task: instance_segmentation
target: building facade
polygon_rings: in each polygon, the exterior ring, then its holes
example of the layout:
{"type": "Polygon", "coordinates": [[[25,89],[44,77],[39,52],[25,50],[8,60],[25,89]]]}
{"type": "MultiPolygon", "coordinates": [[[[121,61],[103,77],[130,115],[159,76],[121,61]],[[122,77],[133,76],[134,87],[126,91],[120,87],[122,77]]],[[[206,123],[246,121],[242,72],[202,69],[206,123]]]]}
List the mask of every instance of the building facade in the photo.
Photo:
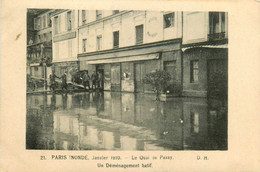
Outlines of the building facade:
{"type": "Polygon", "coordinates": [[[183,26],[183,43],[182,47],[183,53],[183,96],[193,96],[206,97],[209,91],[214,89],[210,87],[216,85],[221,84],[218,89],[224,89],[224,92],[227,92],[228,56],[228,17],[227,13],[223,12],[184,12],[183,19],[184,17],[183,26]],[[220,77],[220,79],[216,79],[220,77]]]}
{"type": "MultiPolygon", "coordinates": [[[[77,41],[78,35],[78,10],[57,10],[52,16],[52,21],[53,25],[52,29],[53,35],[53,69],[56,75],[60,77],[63,73],[71,71],[73,68],[77,68],[78,64],[77,56],[78,52],[77,50],[78,44],[78,39],[77,41]]],[[[71,79],[71,75],[67,75],[69,80],[71,79]]]]}
{"type": "Polygon", "coordinates": [[[181,12],[162,12],[140,11],[87,11],[83,10],[79,12],[79,39],[79,52],[78,57],[80,66],[80,70],[87,70],[91,73],[94,71],[101,72],[104,77],[104,89],[114,91],[139,92],[150,92],[151,88],[143,83],[143,79],[147,73],[149,73],[158,69],[167,69],[172,76],[172,81],[181,84],[181,39],[182,35],[181,26],[181,12]]]}
{"type": "Polygon", "coordinates": [[[227,79],[228,45],[228,22],[227,13],[221,12],[179,12],[165,11],[161,12],[157,11],[107,10],[61,10],[52,16],[53,46],[53,62],[55,73],[59,76],[65,71],[69,72],[72,68],[77,68],[81,71],[87,70],[91,76],[93,71],[101,73],[103,77],[103,86],[104,90],[114,91],[135,92],[152,92],[150,86],[143,83],[144,75],[157,70],[165,70],[170,73],[171,77],[170,86],[180,88],[183,96],[195,96],[206,97],[210,86],[210,81],[220,70],[227,79]]]}
{"type": "Polygon", "coordinates": [[[42,79],[47,78],[51,71],[52,51],[52,28],[51,17],[52,13],[56,10],[50,10],[46,9],[46,10],[29,9],[27,15],[27,74],[28,74],[32,77],[38,79],[42,79]]]}

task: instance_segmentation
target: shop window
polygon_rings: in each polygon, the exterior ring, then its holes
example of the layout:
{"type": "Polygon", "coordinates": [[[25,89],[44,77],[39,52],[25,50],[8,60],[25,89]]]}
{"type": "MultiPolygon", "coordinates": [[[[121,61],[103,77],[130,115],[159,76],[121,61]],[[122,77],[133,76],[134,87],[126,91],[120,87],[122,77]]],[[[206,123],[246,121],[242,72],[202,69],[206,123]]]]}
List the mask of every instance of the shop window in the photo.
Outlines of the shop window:
{"type": "Polygon", "coordinates": [[[58,34],[59,30],[59,24],[58,17],[57,15],[54,19],[54,33],[57,34],[58,34]]]}
{"type": "Polygon", "coordinates": [[[114,33],[113,31],[113,48],[118,48],[119,46],[119,31],[115,31],[114,33]]]}
{"type": "Polygon", "coordinates": [[[82,42],[82,51],[85,52],[87,51],[87,39],[83,39],[82,42]]]}
{"type": "Polygon", "coordinates": [[[199,67],[199,61],[197,60],[193,60],[195,61],[191,61],[190,65],[192,66],[190,66],[191,76],[190,74],[191,78],[190,79],[192,83],[197,82],[198,82],[199,67]]]}
{"type": "Polygon", "coordinates": [[[175,13],[169,13],[171,14],[166,14],[162,17],[164,17],[164,28],[174,27],[175,17],[175,13]]]}
{"type": "Polygon", "coordinates": [[[103,18],[102,17],[102,11],[100,10],[96,10],[96,20],[103,18]]]}
{"type": "Polygon", "coordinates": [[[113,10],[113,14],[115,14],[119,13],[119,10],[113,10]]]}
{"type": "Polygon", "coordinates": [[[82,24],[86,24],[86,10],[82,10],[82,24]]]}
{"type": "Polygon", "coordinates": [[[97,36],[97,48],[96,46],[97,50],[101,50],[102,48],[102,35],[98,35],[100,36],[97,36]]]}
{"type": "Polygon", "coordinates": [[[142,44],[143,42],[143,25],[140,25],[135,27],[136,29],[136,44],[142,44]]]}
{"type": "Polygon", "coordinates": [[[68,12],[67,13],[67,29],[69,32],[72,28],[72,20],[71,11],[70,11],[68,12]]]}

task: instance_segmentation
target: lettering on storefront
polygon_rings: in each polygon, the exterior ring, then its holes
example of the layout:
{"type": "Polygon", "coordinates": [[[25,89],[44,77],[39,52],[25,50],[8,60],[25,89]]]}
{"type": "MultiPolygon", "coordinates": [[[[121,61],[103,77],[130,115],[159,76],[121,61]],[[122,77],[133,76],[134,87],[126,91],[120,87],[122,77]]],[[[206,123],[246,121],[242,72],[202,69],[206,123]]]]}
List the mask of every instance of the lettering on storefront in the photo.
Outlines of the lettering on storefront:
{"type": "Polygon", "coordinates": [[[66,40],[74,38],[76,38],[76,32],[73,32],[69,33],[57,36],[54,37],[53,40],[55,42],[66,40]]]}

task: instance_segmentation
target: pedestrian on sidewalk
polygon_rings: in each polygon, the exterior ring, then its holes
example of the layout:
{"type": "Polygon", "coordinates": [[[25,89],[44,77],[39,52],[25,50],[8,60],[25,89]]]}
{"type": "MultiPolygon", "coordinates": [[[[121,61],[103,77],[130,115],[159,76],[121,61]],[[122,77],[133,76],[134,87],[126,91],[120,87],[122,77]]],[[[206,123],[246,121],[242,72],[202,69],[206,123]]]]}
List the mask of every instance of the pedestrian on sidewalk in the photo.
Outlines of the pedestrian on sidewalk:
{"type": "Polygon", "coordinates": [[[65,71],[61,78],[62,80],[62,90],[65,89],[67,90],[67,74],[65,71]]]}
{"type": "Polygon", "coordinates": [[[94,90],[94,86],[96,91],[97,86],[97,76],[95,71],[93,71],[93,74],[91,76],[92,86],[92,90],[94,90]]]}
{"type": "Polygon", "coordinates": [[[87,86],[88,88],[89,91],[90,89],[90,85],[89,80],[90,82],[90,76],[88,75],[88,71],[85,71],[82,79],[83,80],[83,84],[85,91],[87,86]]]}

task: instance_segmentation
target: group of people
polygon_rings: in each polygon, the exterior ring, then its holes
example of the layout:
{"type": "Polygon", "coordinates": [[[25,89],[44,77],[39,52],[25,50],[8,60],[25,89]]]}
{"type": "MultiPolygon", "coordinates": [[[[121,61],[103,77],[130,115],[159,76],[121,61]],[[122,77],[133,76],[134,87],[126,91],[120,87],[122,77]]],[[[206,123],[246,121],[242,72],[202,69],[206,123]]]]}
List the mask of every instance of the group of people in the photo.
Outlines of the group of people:
{"type": "Polygon", "coordinates": [[[50,74],[50,88],[51,90],[55,90],[57,88],[57,84],[55,80],[55,78],[57,78],[61,79],[62,83],[61,84],[61,88],[62,90],[65,89],[67,90],[68,87],[67,82],[67,74],[65,71],[64,74],[60,77],[56,76],[54,73],[50,74]]]}
{"type": "MultiPolygon", "coordinates": [[[[103,87],[103,76],[101,72],[99,72],[96,74],[95,70],[90,77],[87,70],[85,71],[81,79],[85,90],[87,90],[87,86],[88,88],[88,90],[93,90],[102,89],[103,87]]],[[[55,90],[58,86],[57,85],[57,81],[56,83],[55,78],[57,78],[61,79],[61,87],[62,91],[63,89],[67,90],[68,86],[67,81],[67,72],[63,72],[65,73],[60,77],[56,76],[53,72],[50,76],[50,88],[51,90],[55,90]]],[[[74,81],[72,75],[72,82],[74,81]]]]}
{"type": "Polygon", "coordinates": [[[85,71],[82,78],[84,88],[86,91],[88,86],[88,90],[93,90],[102,89],[103,83],[103,76],[101,72],[98,72],[97,75],[95,71],[94,70],[91,76],[89,76],[88,71],[85,71]]]}

